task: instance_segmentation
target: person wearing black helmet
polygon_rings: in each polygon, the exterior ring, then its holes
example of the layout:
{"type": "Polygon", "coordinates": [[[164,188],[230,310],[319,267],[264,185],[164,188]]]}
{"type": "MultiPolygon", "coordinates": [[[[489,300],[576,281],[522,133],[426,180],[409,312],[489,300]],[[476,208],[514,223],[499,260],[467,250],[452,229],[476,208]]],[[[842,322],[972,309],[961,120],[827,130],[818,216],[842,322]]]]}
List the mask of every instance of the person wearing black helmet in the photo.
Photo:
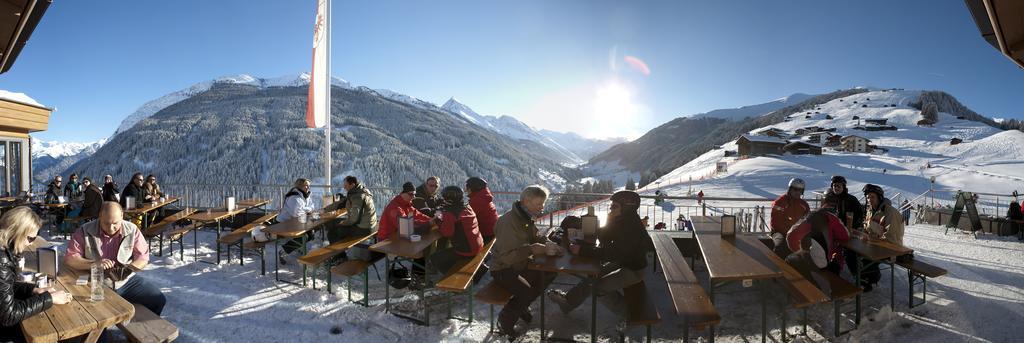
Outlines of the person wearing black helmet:
{"type": "Polygon", "coordinates": [[[785,236],[792,226],[809,213],[809,205],[802,198],[805,188],[805,183],[802,179],[794,178],[789,181],[787,193],[782,195],[773,202],[770,220],[771,231],[771,236],[774,243],[774,251],[779,257],[784,258],[790,254],[791,252],[786,243],[785,236]]]}
{"type": "MultiPolygon", "coordinates": [[[[863,230],[865,235],[870,239],[881,239],[902,246],[904,229],[902,218],[898,210],[892,206],[890,200],[885,198],[883,189],[879,186],[872,184],[866,184],[863,189],[867,204],[867,212],[863,230]]],[[[868,266],[860,272],[862,278],[859,283],[865,292],[870,292],[880,279],[881,275],[877,264],[869,264],[870,260],[863,260],[863,264],[868,266]]],[[[850,252],[846,257],[848,266],[855,271],[858,256],[850,252]]]]}
{"type": "Polygon", "coordinates": [[[836,204],[836,214],[842,221],[844,225],[848,225],[850,230],[862,228],[864,219],[864,207],[859,201],[857,197],[849,193],[846,177],[836,175],[831,178],[830,190],[838,196],[838,201],[836,204]],[[852,215],[852,226],[848,224],[848,215],[852,215]]]}
{"type": "Polygon", "coordinates": [[[570,251],[574,254],[594,258],[602,262],[601,275],[594,290],[589,280],[583,280],[566,293],[556,290],[548,291],[548,297],[558,304],[563,313],[567,314],[584,302],[595,291],[603,305],[623,319],[627,314],[625,300],[620,290],[643,280],[647,263],[647,253],[653,250],[653,244],[649,235],[643,226],[637,211],[640,204],[640,197],[635,191],[619,191],[612,195],[610,206],[606,221],[607,225],[598,232],[599,244],[570,245],[570,251]]]}
{"type": "Polygon", "coordinates": [[[442,216],[439,232],[451,242],[451,246],[437,251],[430,256],[430,262],[442,273],[446,273],[458,262],[474,258],[481,250],[484,245],[483,238],[480,232],[476,216],[471,207],[467,206],[463,200],[463,190],[456,186],[447,186],[442,190],[441,195],[443,202],[440,208],[442,216]]]}

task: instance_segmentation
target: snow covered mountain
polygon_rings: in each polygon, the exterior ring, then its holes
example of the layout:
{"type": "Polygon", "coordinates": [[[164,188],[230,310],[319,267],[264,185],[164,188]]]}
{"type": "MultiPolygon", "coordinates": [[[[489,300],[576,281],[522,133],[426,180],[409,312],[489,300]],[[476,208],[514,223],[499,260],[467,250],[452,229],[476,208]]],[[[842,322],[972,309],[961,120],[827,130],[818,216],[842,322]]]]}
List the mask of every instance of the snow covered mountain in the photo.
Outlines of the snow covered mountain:
{"type": "Polygon", "coordinates": [[[581,136],[573,132],[561,132],[543,129],[538,132],[551,139],[583,159],[589,159],[617,144],[627,142],[627,139],[623,138],[592,139],[581,136]]]}
{"type": "Polygon", "coordinates": [[[51,179],[56,175],[62,173],[71,165],[95,153],[107,140],[103,139],[95,142],[87,143],[62,142],[33,139],[31,142],[31,155],[33,170],[33,179],[38,183],[42,182],[44,183],[51,179]]]}
{"type": "Polygon", "coordinates": [[[470,123],[501,134],[519,141],[523,144],[538,144],[546,150],[540,153],[551,153],[553,157],[567,164],[577,164],[583,162],[582,158],[546,135],[511,116],[491,116],[479,114],[453,97],[440,107],[454,116],[470,123]]]}
{"type": "Polygon", "coordinates": [[[747,117],[754,118],[762,116],[776,110],[802,102],[815,96],[802,93],[796,93],[769,102],[753,105],[743,106],[738,108],[718,109],[703,113],[696,114],[689,117],[696,118],[711,117],[732,120],[741,120],[747,117]]]}
{"type": "MultiPolygon", "coordinates": [[[[244,74],[225,76],[197,83],[187,88],[170,93],[145,103],[123,120],[113,135],[114,136],[129,129],[142,120],[147,118],[169,106],[208,90],[216,83],[241,84],[256,86],[262,88],[300,86],[308,84],[310,76],[307,72],[293,75],[287,75],[274,78],[259,78],[244,74]]],[[[332,77],[332,85],[347,89],[353,88],[348,82],[336,77],[332,77]]]]}

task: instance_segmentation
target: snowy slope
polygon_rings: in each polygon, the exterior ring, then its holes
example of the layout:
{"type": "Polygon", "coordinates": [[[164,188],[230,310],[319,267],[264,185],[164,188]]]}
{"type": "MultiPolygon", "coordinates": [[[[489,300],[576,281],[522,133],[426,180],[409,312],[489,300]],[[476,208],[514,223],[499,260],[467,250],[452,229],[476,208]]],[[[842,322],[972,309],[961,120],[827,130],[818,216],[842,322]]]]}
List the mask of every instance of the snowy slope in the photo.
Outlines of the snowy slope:
{"type": "Polygon", "coordinates": [[[444,110],[468,122],[517,140],[524,140],[538,143],[548,148],[559,156],[553,156],[567,164],[577,164],[583,162],[583,159],[551,138],[511,116],[502,116],[498,117],[479,114],[453,97],[440,107],[444,110]]]}
{"type": "Polygon", "coordinates": [[[952,190],[960,189],[986,193],[1008,194],[1015,190],[1024,191],[1024,134],[1018,131],[1001,131],[978,122],[959,120],[949,114],[941,113],[939,122],[933,127],[918,127],[919,111],[906,105],[917,99],[919,91],[873,91],[834,100],[823,105],[808,119],[805,112],[793,115],[789,121],[771,126],[791,132],[803,127],[814,126],[837,129],[837,135],[853,134],[870,139],[872,144],[889,149],[888,153],[878,152],[870,154],[838,152],[826,147],[823,155],[758,157],[741,160],[723,155],[726,150],[736,151],[735,142],[710,151],[660,178],[645,192],[652,193],[659,188],[673,195],[683,195],[690,189],[703,190],[708,197],[762,197],[773,198],[784,191],[790,177],[800,177],[807,181],[809,191],[826,189],[833,174],[847,176],[850,190],[859,190],[866,183],[881,184],[888,194],[917,195],[929,190],[931,177],[935,176],[935,189],[952,190]],[[898,127],[898,131],[879,131],[871,132],[853,129],[858,123],[854,118],[886,118],[889,124],[898,127]],[[720,161],[728,162],[728,172],[714,174],[715,164],[720,161]],[[964,144],[950,145],[951,138],[963,138],[964,144]],[[825,119],[826,114],[835,119],[825,119]]]}
{"type": "Polygon", "coordinates": [[[539,132],[545,136],[550,138],[562,146],[571,151],[581,158],[587,160],[600,153],[617,144],[628,141],[624,138],[618,138],[596,139],[587,138],[573,132],[560,132],[542,129],[539,132]]]}
{"type": "MultiPolygon", "coordinates": [[[[128,130],[138,122],[149,117],[167,107],[197,94],[208,90],[216,83],[246,84],[261,87],[273,87],[296,86],[309,84],[309,73],[296,74],[264,79],[245,74],[225,76],[197,83],[187,88],[170,93],[145,103],[134,112],[125,118],[112,136],[128,130]]],[[[336,77],[332,77],[332,85],[344,88],[352,88],[347,81],[336,77]]]]}
{"type": "Polygon", "coordinates": [[[56,158],[76,155],[82,152],[90,153],[94,151],[105,143],[107,139],[102,139],[96,142],[82,143],[70,142],[48,141],[37,139],[33,139],[31,143],[31,155],[33,159],[46,156],[56,158]]]}
{"type": "Polygon", "coordinates": [[[758,117],[787,106],[795,105],[814,96],[802,93],[796,93],[791,95],[760,104],[738,107],[740,108],[718,109],[693,115],[694,118],[707,117],[712,117],[733,120],[741,120],[747,117],[758,117]]]}

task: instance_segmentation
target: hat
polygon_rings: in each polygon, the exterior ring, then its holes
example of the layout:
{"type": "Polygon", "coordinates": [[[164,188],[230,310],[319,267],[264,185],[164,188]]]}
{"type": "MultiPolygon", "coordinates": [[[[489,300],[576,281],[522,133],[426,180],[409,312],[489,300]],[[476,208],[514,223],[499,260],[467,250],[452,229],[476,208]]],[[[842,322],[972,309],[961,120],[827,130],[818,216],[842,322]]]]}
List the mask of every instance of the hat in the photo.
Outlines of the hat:
{"type": "Polygon", "coordinates": [[[865,196],[870,193],[874,193],[880,198],[884,197],[884,193],[883,189],[879,186],[872,184],[866,184],[863,188],[863,192],[865,196]]]}
{"type": "Polygon", "coordinates": [[[415,195],[415,187],[413,183],[411,182],[405,182],[402,186],[402,193],[410,193],[414,195],[415,195]]]}
{"type": "Polygon", "coordinates": [[[789,181],[789,185],[788,183],[789,188],[794,188],[805,189],[805,183],[802,179],[798,178],[794,178],[789,181]]]}
{"type": "Polygon", "coordinates": [[[461,204],[463,199],[464,193],[462,189],[456,186],[446,186],[441,193],[441,196],[445,203],[452,204],[461,204]]]}
{"type": "Polygon", "coordinates": [[[624,191],[620,191],[613,194],[610,199],[613,202],[618,203],[622,206],[627,207],[638,208],[640,204],[640,197],[638,193],[631,191],[626,190],[624,191]]]}
{"type": "Polygon", "coordinates": [[[487,182],[479,177],[471,177],[466,181],[466,185],[468,189],[474,192],[481,190],[487,186],[487,182]]]}
{"type": "Polygon", "coordinates": [[[564,218],[561,222],[559,226],[564,229],[573,228],[578,229],[582,229],[582,221],[580,217],[570,215],[564,218]]]}
{"type": "Polygon", "coordinates": [[[834,175],[831,179],[831,184],[835,184],[837,183],[845,185],[847,184],[845,177],[838,175],[834,175]]]}

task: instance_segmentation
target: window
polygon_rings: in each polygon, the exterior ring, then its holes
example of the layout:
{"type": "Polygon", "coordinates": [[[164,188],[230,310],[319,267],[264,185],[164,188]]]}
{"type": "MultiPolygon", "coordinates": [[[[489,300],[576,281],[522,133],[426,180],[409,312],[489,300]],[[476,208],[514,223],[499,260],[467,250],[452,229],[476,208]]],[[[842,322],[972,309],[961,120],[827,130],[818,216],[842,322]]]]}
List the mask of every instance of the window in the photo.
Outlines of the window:
{"type": "Polygon", "coordinates": [[[22,181],[24,174],[22,168],[23,164],[21,160],[23,155],[21,151],[22,143],[20,142],[10,142],[10,164],[9,172],[10,178],[10,194],[18,195],[23,190],[22,185],[22,181]]]}
{"type": "Polygon", "coordinates": [[[7,175],[6,150],[7,142],[0,141],[0,193],[3,196],[10,196],[8,189],[7,175]]]}
{"type": "Polygon", "coordinates": [[[27,140],[9,137],[0,137],[0,193],[4,196],[15,196],[24,191],[29,191],[28,178],[28,162],[26,158],[27,154],[27,140]]]}

